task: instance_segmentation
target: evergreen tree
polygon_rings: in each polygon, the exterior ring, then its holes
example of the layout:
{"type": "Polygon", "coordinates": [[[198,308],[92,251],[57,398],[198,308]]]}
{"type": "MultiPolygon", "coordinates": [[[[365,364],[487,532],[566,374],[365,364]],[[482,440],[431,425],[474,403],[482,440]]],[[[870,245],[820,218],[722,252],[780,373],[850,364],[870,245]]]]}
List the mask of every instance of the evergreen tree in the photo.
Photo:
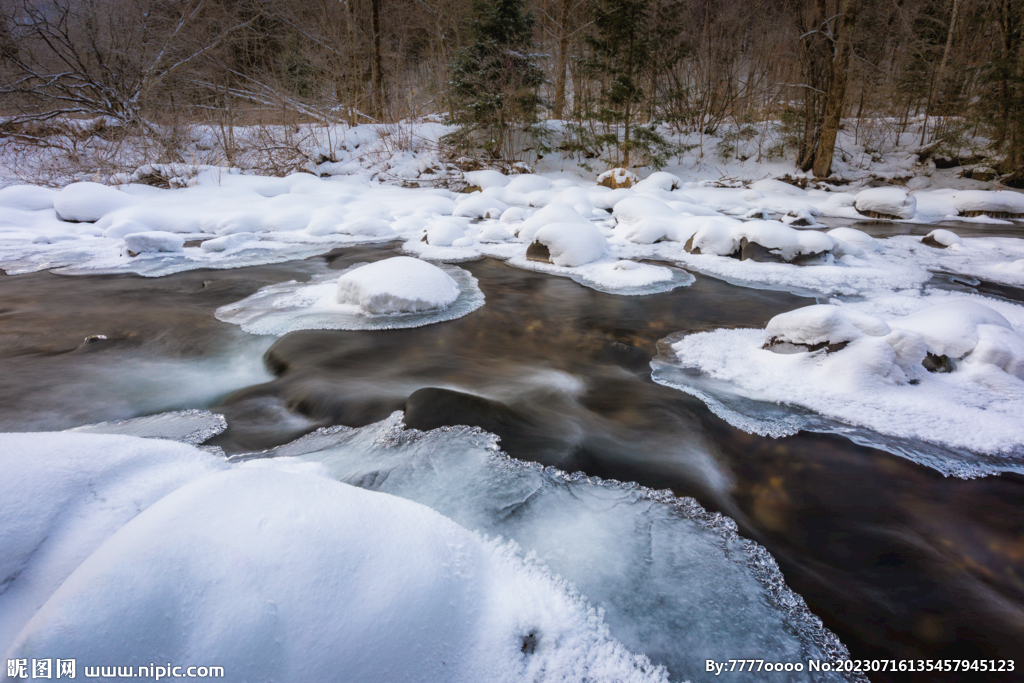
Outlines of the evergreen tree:
{"type": "Polygon", "coordinates": [[[652,74],[657,62],[655,58],[656,45],[650,25],[650,0],[594,0],[594,33],[586,38],[591,54],[581,63],[587,73],[602,83],[597,103],[581,103],[588,109],[597,104],[596,110],[589,114],[577,114],[582,118],[595,119],[603,125],[606,133],[592,137],[599,149],[610,148],[613,153],[609,161],[614,165],[630,166],[631,157],[638,156],[655,166],[663,165],[670,151],[669,145],[657,131],[654,121],[642,126],[635,123],[646,99],[655,93],[645,93],[641,85],[645,78],[653,84],[652,74]]]}
{"type": "Polygon", "coordinates": [[[470,25],[471,45],[457,54],[451,67],[450,96],[453,102],[453,119],[460,127],[454,134],[446,137],[446,142],[464,149],[482,147],[492,158],[513,161],[523,152],[537,119],[537,111],[541,103],[537,89],[545,80],[538,62],[539,57],[532,53],[535,16],[525,10],[525,0],[474,0],[474,20],[470,25]]]}

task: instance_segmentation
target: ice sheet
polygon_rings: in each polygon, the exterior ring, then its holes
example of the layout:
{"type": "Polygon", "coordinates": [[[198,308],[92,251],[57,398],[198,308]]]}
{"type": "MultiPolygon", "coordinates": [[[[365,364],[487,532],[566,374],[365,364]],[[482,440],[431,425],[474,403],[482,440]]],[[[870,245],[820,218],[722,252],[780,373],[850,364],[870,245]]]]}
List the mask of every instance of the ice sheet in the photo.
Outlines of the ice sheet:
{"type": "Polygon", "coordinates": [[[338,279],[368,264],[358,263],[338,273],[317,275],[307,283],[292,281],[265,287],[243,300],[218,308],[215,314],[218,319],[240,325],[242,329],[253,334],[280,336],[299,329],[334,329],[357,330],[394,329],[417,327],[460,318],[483,306],[485,298],[474,277],[466,270],[447,264],[440,267],[457,285],[459,296],[447,307],[401,313],[371,313],[353,304],[338,303],[338,279]]]}

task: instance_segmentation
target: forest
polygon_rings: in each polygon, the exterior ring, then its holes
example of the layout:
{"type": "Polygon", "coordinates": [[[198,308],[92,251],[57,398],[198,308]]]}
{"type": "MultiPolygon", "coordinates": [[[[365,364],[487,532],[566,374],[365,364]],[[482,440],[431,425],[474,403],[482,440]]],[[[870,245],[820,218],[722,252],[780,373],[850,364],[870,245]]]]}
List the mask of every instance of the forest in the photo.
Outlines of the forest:
{"type": "MultiPolygon", "coordinates": [[[[680,149],[675,133],[717,137],[720,145],[753,137],[766,122],[778,133],[765,155],[786,158],[815,178],[830,177],[838,131],[846,129],[870,142],[919,134],[918,156],[949,165],[984,161],[984,178],[1024,187],[1024,0],[374,0],[3,0],[0,21],[0,84],[3,106],[0,142],[9,148],[60,148],[65,158],[75,158],[84,128],[116,145],[129,139],[149,163],[189,162],[182,138],[187,127],[203,123],[217,133],[218,164],[233,166],[233,136],[240,125],[270,132],[279,126],[385,123],[431,120],[452,126],[441,141],[443,156],[465,168],[526,166],[551,150],[578,156],[596,170],[618,166],[661,166],[680,149]]],[[[286,145],[272,131],[265,136],[264,153],[286,145]]],[[[261,169],[285,173],[288,163],[261,169]]]]}

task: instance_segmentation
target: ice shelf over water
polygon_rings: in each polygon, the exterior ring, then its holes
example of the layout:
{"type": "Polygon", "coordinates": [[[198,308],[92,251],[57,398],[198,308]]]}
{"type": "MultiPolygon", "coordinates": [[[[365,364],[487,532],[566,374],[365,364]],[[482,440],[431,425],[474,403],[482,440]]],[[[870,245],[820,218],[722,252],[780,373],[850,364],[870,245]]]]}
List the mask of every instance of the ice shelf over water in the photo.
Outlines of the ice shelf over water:
{"type": "Polygon", "coordinates": [[[654,380],[700,397],[720,417],[749,432],[778,437],[805,430],[841,433],[861,443],[884,448],[952,475],[968,477],[1003,471],[1024,472],[1024,327],[1024,308],[1004,301],[937,290],[917,297],[904,294],[840,305],[813,305],[774,317],[764,329],[724,329],[668,338],[664,353],[653,361],[654,380]]]}
{"type": "Polygon", "coordinates": [[[304,329],[329,329],[362,330],[412,328],[459,318],[481,307],[485,300],[475,278],[466,270],[450,265],[435,266],[410,257],[397,257],[369,264],[361,263],[351,266],[338,274],[321,274],[304,283],[292,281],[265,287],[243,300],[218,308],[215,314],[218,319],[237,324],[249,333],[281,336],[292,331],[304,329]]]}

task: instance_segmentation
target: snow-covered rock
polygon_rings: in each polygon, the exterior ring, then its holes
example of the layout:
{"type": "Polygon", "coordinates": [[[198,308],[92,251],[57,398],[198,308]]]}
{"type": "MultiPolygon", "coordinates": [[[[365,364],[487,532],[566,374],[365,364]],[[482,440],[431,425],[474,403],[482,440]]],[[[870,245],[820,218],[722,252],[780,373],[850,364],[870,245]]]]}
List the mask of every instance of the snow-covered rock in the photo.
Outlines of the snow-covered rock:
{"type": "Polygon", "coordinates": [[[465,227],[463,222],[451,219],[443,219],[434,222],[427,227],[423,240],[433,246],[439,246],[444,247],[451,246],[457,241],[466,237],[465,227]]]}
{"type": "Polygon", "coordinates": [[[59,191],[53,201],[53,205],[60,220],[76,222],[94,222],[110,212],[136,204],[140,200],[128,194],[108,186],[90,182],[72,183],[59,191]]]}
{"type": "Polygon", "coordinates": [[[475,193],[470,195],[458,204],[452,214],[453,216],[471,218],[499,218],[508,207],[506,203],[490,195],[481,193],[475,193]]]}
{"type": "Polygon", "coordinates": [[[802,262],[830,253],[837,245],[836,240],[824,233],[811,230],[796,230],[780,222],[760,220],[730,223],[713,219],[704,222],[686,243],[686,249],[692,253],[725,256],[736,256],[743,260],[751,259],[759,261],[802,262]]]}
{"type": "Polygon", "coordinates": [[[483,170],[479,171],[465,172],[464,177],[465,182],[470,186],[474,186],[482,189],[486,189],[492,187],[504,187],[509,184],[511,178],[497,171],[491,170],[483,170]]]}
{"type": "Polygon", "coordinates": [[[1024,215],[1024,194],[1018,192],[1006,191],[960,190],[947,195],[947,199],[952,203],[958,213],[963,216],[992,215],[1006,215],[1015,216],[1024,215]]]}
{"type": "Polygon", "coordinates": [[[371,314],[408,313],[447,307],[454,302],[459,294],[459,287],[451,277],[438,267],[415,258],[399,256],[372,263],[353,270],[341,276],[337,284],[337,299],[339,303],[355,305],[371,314]]]}
{"type": "Polygon", "coordinates": [[[854,205],[857,211],[863,214],[875,217],[892,217],[904,219],[910,219],[914,217],[916,210],[916,200],[913,195],[898,187],[880,187],[867,189],[857,193],[854,205]]]}
{"type": "Polygon", "coordinates": [[[551,223],[536,231],[531,249],[542,247],[551,263],[564,267],[576,267],[597,260],[605,254],[608,242],[596,227],[589,223],[551,223]]]}
{"type": "Polygon", "coordinates": [[[145,253],[172,252],[182,251],[185,239],[177,234],[159,231],[147,231],[128,234],[123,238],[128,251],[132,255],[145,253]]]}
{"type": "Polygon", "coordinates": [[[625,188],[629,188],[636,184],[639,180],[638,176],[633,172],[627,169],[619,167],[611,169],[602,173],[597,176],[596,181],[599,184],[614,189],[625,188]]]}
{"type": "Polygon", "coordinates": [[[938,248],[948,248],[962,243],[962,239],[957,235],[950,231],[942,229],[938,229],[931,232],[922,239],[922,244],[938,248]]]}
{"type": "Polygon", "coordinates": [[[551,203],[538,210],[535,214],[521,223],[515,233],[521,240],[532,240],[539,229],[546,225],[558,223],[577,223],[583,225],[592,225],[590,221],[582,215],[571,205],[559,203],[551,203]]]}

